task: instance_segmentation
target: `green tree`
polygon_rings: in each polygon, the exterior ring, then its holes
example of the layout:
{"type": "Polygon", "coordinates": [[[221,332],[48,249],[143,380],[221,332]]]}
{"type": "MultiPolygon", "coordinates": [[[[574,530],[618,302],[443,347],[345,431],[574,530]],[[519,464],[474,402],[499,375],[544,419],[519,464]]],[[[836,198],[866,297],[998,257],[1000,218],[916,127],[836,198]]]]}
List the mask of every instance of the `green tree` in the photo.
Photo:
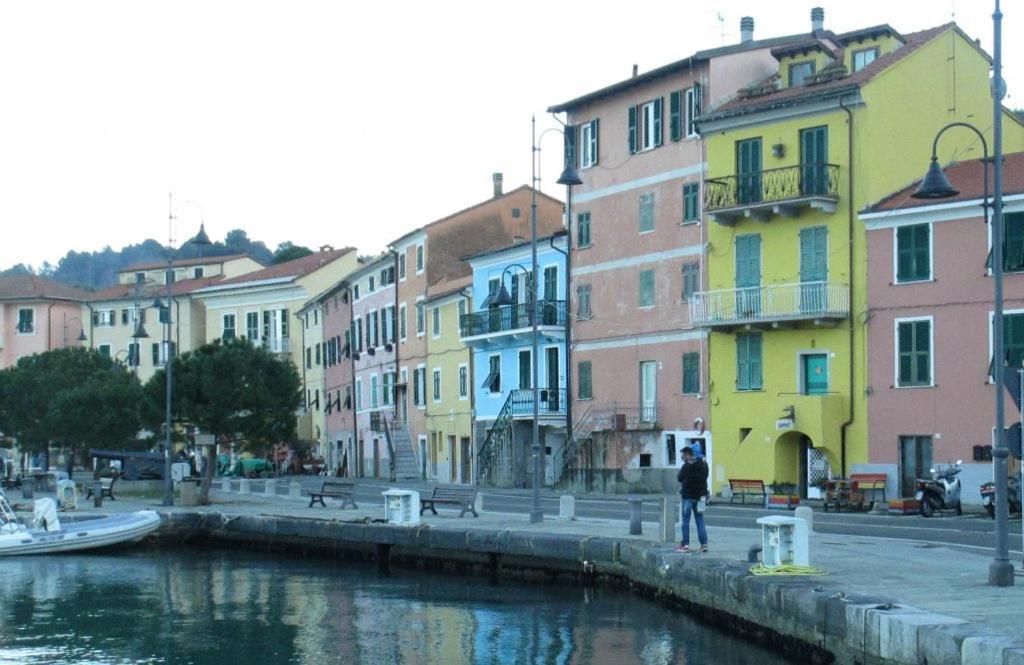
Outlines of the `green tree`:
{"type": "Polygon", "coordinates": [[[313,252],[310,248],[303,246],[295,245],[289,241],[280,243],[274,253],[273,263],[278,264],[304,257],[312,254],[313,252]]]}
{"type": "MultiPolygon", "coordinates": [[[[172,369],[173,379],[172,412],[174,423],[196,426],[201,433],[213,435],[217,443],[236,442],[244,449],[259,453],[265,453],[271,445],[295,439],[296,412],[301,403],[300,377],[292,361],[279,359],[263,348],[255,346],[247,340],[239,338],[205,345],[174,360],[172,369]]],[[[162,369],[152,377],[145,387],[146,398],[145,421],[159,432],[158,417],[165,413],[165,374],[162,369]]],[[[215,446],[208,449],[199,501],[207,505],[215,464],[215,446]]]]}
{"type": "Polygon", "coordinates": [[[20,447],[35,452],[44,452],[53,443],[60,444],[74,452],[94,447],[117,448],[138,448],[144,445],[137,437],[139,426],[138,408],[141,396],[141,387],[135,375],[122,365],[92,350],[77,347],[60,349],[21,358],[16,366],[0,371],[0,429],[17,439],[20,447]]]}

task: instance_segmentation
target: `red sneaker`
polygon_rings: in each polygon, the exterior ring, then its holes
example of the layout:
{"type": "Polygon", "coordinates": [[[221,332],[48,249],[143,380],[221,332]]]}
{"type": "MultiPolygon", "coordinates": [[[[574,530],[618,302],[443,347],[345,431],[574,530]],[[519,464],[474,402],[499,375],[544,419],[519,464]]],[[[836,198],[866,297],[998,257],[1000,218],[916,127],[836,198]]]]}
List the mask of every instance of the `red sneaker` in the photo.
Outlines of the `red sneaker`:
{"type": "Polygon", "coordinates": [[[692,551],[687,544],[683,544],[679,546],[678,546],[675,551],[677,552],[684,553],[689,553],[692,551]]]}

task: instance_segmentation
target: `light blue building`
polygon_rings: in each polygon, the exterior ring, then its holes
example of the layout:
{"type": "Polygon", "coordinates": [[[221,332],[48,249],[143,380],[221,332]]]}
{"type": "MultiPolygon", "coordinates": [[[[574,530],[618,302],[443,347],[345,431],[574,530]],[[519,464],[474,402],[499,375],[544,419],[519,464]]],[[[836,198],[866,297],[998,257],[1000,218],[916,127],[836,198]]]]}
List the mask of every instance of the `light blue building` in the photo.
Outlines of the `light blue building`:
{"type": "MultiPolygon", "coordinates": [[[[532,374],[533,315],[530,296],[531,244],[527,242],[468,258],[473,271],[472,310],[460,319],[461,340],[472,349],[478,482],[506,486],[521,486],[530,483],[534,380],[532,374]]],[[[566,277],[566,235],[561,232],[538,240],[538,279],[534,292],[538,300],[538,420],[540,441],[545,451],[545,483],[550,484],[566,438],[566,277]]]]}

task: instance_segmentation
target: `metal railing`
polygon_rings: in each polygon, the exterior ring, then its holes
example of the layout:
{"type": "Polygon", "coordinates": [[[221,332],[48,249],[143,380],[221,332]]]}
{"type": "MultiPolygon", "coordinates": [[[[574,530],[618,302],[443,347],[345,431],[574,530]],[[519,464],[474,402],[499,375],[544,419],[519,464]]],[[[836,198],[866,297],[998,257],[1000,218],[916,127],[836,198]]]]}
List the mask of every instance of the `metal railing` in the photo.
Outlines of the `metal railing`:
{"type": "Polygon", "coordinates": [[[269,337],[262,340],[263,347],[272,353],[286,353],[290,352],[290,339],[287,337],[269,337]]]}
{"type": "Polygon", "coordinates": [[[839,165],[815,162],[795,166],[785,167],[738,175],[706,179],[704,191],[704,209],[710,211],[811,197],[838,199],[839,165]]]}
{"type": "Polygon", "coordinates": [[[820,282],[795,283],[710,291],[696,292],[689,301],[691,325],[704,327],[745,323],[830,318],[846,318],[849,314],[849,288],[846,284],[820,282]]]}
{"type": "MultiPolygon", "coordinates": [[[[538,415],[542,416],[549,415],[566,415],[566,389],[552,389],[540,388],[539,393],[538,415]]],[[[513,416],[533,415],[533,389],[518,389],[511,392],[511,411],[513,416]]]]}
{"type": "Polygon", "coordinates": [[[510,393],[492,426],[488,431],[477,457],[477,480],[480,485],[496,485],[503,480],[511,478],[513,461],[512,438],[512,406],[514,393],[510,393]]]}
{"type": "MultiPolygon", "coordinates": [[[[460,319],[460,329],[462,337],[468,337],[512,331],[531,327],[533,320],[531,303],[518,304],[492,307],[488,309],[463,315],[460,319]]],[[[565,326],[565,301],[541,300],[538,303],[539,316],[538,326],[565,326]]]]}

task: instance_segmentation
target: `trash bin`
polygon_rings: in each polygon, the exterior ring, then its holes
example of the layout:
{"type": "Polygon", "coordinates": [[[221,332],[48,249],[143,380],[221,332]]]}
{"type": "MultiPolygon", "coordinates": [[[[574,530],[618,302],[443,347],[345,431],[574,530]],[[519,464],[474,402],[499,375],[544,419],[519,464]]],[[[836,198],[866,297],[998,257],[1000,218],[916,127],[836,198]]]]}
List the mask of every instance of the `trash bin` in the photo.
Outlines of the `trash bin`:
{"type": "Polygon", "coordinates": [[[196,506],[198,503],[198,493],[197,491],[198,485],[195,481],[189,480],[183,480],[176,483],[179,491],[179,506],[196,506]]]}
{"type": "Polygon", "coordinates": [[[76,509],[77,505],[78,493],[76,484],[72,480],[66,479],[62,479],[57,481],[57,499],[58,505],[61,509],[68,510],[76,509]]]}
{"type": "Polygon", "coordinates": [[[385,518],[388,523],[402,525],[416,525],[420,523],[419,507],[420,503],[418,492],[414,491],[393,489],[383,492],[385,507],[385,518]]]}
{"type": "Polygon", "coordinates": [[[33,477],[25,477],[21,479],[22,495],[23,499],[34,499],[34,492],[35,482],[33,477]]]}

